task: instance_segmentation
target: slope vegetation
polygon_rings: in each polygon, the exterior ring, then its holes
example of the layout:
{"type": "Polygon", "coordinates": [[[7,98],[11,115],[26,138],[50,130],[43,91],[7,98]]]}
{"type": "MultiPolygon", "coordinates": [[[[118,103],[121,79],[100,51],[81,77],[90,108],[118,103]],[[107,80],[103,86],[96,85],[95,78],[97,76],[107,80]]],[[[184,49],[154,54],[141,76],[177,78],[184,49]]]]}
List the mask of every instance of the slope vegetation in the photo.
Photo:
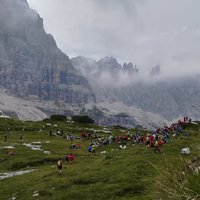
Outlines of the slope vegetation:
{"type": "MultiPolygon", "coordinates": [[[[88,145],[92,141],[97,141],[97,139],[83,139],[80,135],[97,134],[101,139],[109,138],[111,135],[116,137],[125,136],[130,132],[135,134],[138,130],[117,128],[109,128],[88,124],[78,124],[70,120],[56,121],[47,120],[38,122],[25,122],[9,119],[0,119],[0,133],[2,140],[0,143],[1,162],[0,169],[0,199],[18,199],[22,200],[33,199],[96,199],[116,199],[131,200],[173,199],[199,199],[200,190],[199,186],[200,176],[199,172],[200,162],[199,156],[200,150],[199,123],[191,123],[186,125],[182,133],[170,132],[170,142],[161,146],[161,154],[154,153],[153,148],[146,148],[143,142],[138,144],[130,140],[118,144],[114,142],[96,147],[96,153],[92,154],[87,151],[88,145]],[[64,155],[72,152],[76,156],[72,164],[65,163],[64,155]],[[63,169],[60,175],[55,164],[59,158],[63,158],[63,169]],[[180,155],[180,150],[185,147],[189,147],[192,152],[188,155],[180,155]],[[7,178],[3,178],[3,174],[8,173],[17,171],[18,175],[7,178]],[[61,134],[63,129],[63,136],[50,136],[49,133],[50,129],[53,135],[57,132],[61,134]],[[68,148],[73,144],[78,144],[78,148],[72,149],[68,148]]],[[[140,130],[145,135],[150,132],[140,130]]]]}

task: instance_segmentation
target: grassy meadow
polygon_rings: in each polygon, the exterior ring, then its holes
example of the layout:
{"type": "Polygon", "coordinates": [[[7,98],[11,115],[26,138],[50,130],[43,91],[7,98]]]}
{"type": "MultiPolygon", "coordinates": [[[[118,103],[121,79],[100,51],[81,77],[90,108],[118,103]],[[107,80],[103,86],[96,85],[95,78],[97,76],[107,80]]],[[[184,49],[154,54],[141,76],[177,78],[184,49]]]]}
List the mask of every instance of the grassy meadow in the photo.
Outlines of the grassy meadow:
{"type": "MultiPolygon", "coordinates": [[[[64,134],[72,134],[79,137],[81,132],[87,132],[91,129],[98,130],[98,135],[104,137],[109,137],[111,133],[104,132],[105,128],[92,125],[84,125],[73,123],[69,120],[61,121],[24,122],[11,119],[0,119],[0,174],[22,170],[36,170],[29,173],[0,180],[0,200],[14,199],[21,200],[41,200],[48,199],[57,200],[61,199],[72,200],[113,200],[117,199],[122,200],[159,200],[172,199],[176,200],[187,199],[200,199],[200,175],[198,171],[200,166],[200,134],[200,124],[188,124],[184,130],[189,136],[172,137],[169,143],[161,146],[161,154],[155,154],[153,148],[147,149],[144,144],[133,144],[129,141],[126,149],[120,149],[118,144],[113,143],[105,146],[96,147],[96,153],[92,154],[87,151],[87,147],[91,140],[80,140],[80,139],[69,141],[60,136],[52,137],[49,136],[49,130],[56,131],[57,128],[64,130],[64,134]],[[26,147],[24,143],[28,144],[41,141],[41,149],[51,152],[49,154],[26,147]],[[65,162],[64,155],[71,152],[75,153],[75,161],[71,164],[65,162]],[[63,158],[63,169],[60,175],[55,164],[59,158],[63,158]],[[191,155],[181,155],[180,152],[183,147],[189,147],[191,151],[191,155]],[[80,144],[80,149],[72,150],[68,147],[74,143],[80,144]],[[57,127],[51,126],[47,126],[47,123],[57,124],[57,127]],[[8,141],[4,142],[4,136],[6,132],[8,141]],[[2,148],[6,146],[11,146],[15,149],[2,148]],[[23,133],[23,142],[19,139],[23,133]]],[[[113,135],[124,135],[129,131],[125,129],[109,129],[113,135]]],[[[136,130],[131,130],[134,134],[136,130]]]]}

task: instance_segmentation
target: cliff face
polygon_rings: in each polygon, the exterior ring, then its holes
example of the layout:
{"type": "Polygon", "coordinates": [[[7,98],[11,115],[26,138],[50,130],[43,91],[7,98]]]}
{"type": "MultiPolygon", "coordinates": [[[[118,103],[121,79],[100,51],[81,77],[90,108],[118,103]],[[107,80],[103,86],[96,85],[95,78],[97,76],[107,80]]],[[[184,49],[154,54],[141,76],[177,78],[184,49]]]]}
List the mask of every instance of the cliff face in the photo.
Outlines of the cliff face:
{"type": "Polygon", "coordinates": [[[63,53],[59,50],[53,37],[45,32],[43,25],[43,21],[37,13],[29,8],[26,0],[0,0],[1,5],[0,8],[0,79],[0,85],[7,89],[10,93],[23,97],[28,97],[26,96],[37,98],[40,100],[60,100],[66,103],[81,106],[89,102],[94,102],[95,98],[88,82],[72,65],[70,59],[63,53]]]}

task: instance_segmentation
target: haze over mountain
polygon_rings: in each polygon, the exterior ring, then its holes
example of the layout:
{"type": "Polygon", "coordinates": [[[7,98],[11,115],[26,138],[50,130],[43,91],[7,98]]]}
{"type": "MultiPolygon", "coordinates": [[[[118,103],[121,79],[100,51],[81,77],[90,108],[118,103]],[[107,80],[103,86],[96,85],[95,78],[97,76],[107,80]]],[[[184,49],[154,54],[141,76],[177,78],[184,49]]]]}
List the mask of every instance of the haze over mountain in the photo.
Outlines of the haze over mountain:
{"type": "Polygon", "coordinates": [[[156,66],[148,73],[150,74],[144,76],[137,67],[133,67],[133,63],[125,63],[122,67],[117,61],[117,60],[111,57],[107,57],[97,61],[82,57],[71,58],[73,64],[89,81],[96,96],[97,103],[105,104],[110,103],[119,103],[129,107],[133,106],[142,110],[161,115],[168,120],[173,120],[183,116],[188,115],[195,119],[200,119],[200,74],[190,75],[183,77],[167,79],[160,75],[162,69],[160,66],[156,66]]]}

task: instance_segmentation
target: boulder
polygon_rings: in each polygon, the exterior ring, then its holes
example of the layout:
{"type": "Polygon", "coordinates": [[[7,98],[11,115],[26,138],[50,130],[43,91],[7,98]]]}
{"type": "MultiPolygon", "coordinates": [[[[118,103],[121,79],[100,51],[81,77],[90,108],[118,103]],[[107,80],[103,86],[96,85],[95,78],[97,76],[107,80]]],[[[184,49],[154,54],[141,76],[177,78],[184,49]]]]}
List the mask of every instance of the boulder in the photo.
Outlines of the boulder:
{"type": "Polygon", "coordinates": [[[189,155],[190,154],[190,150],[187,146],[187,148],[182,148],[181,150],[181,154],[185,155],[189,155]]]}

